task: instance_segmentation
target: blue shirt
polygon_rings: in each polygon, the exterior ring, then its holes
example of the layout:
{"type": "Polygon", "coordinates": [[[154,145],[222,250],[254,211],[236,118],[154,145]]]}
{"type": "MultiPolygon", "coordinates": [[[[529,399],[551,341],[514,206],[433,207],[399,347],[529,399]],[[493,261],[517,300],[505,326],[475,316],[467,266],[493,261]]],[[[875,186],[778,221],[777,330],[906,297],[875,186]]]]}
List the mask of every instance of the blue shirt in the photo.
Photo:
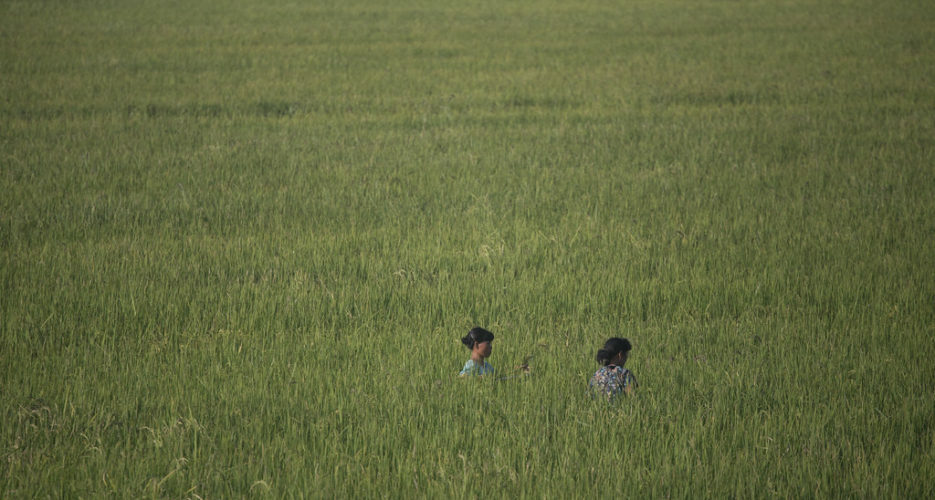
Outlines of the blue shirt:
{"type": "Polygon", "coordinates": [[[463,369],[459,373],[460,376],[468,376],[494,374],[494,367],[484,360],[482,365],[476,364],[473,360],[469,359],[465,364],[463,369]]]}

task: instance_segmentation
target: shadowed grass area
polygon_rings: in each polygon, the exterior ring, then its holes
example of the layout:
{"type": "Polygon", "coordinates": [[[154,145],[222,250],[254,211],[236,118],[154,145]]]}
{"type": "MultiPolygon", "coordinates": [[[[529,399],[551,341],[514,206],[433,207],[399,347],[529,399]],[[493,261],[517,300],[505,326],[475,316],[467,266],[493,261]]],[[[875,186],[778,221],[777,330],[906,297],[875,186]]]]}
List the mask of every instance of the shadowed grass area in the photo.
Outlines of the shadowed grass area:
{"type": "Polygon", "coordinates": [[[932,165],[935,142],[935,9],[919,2],[699,1],[252,2],[248,1],[141,2],[0,2],[0,342],[0,491],[3,496],[239,497],[246,496],[606,497],[739,496],[929,497],[932,491],[935,416],[931,406],[935,280],[932,165]],[[602,340],[619,334],[635,344],[628,366],[642,383],[636,396],[609,407],[583,393],[602,340]],[[467,354],[457,339],[476,324],[497,334],[491,363],[504,374],[531,354],[532,374],[506,381],[456,379],[467,354]]]}

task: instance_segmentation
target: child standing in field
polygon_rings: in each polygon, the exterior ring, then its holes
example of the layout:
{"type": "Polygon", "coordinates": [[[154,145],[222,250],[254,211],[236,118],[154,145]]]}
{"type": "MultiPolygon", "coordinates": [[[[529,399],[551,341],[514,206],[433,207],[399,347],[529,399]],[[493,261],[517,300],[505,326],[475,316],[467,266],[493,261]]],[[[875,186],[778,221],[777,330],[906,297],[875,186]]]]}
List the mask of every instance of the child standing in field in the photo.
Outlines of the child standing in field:
{"type": "Polygon", "coordinates": [[[459,375],[463,377],[468,376],[493,375],[495,369],[485,360],[491,355],[492,349],[491,344],[494,339],[494,335],[490,332],[480,327],[475,327],[469,331],[467,335],[461,339],[462,343],[471,350],[471,357],[465,364],[459,375]]]}
{"type": "Polygon", "coordinates": [[[599,395],[611,400],[621,393],[629,395],[638,385],[635,378],[631,372],[623,367],[627,359],[632,346],[627,339],[614,337],[607,340],[602,349],[598,350],[596,359],[603,366],[590,378],[589,389],[592,395],[599,395]]]}

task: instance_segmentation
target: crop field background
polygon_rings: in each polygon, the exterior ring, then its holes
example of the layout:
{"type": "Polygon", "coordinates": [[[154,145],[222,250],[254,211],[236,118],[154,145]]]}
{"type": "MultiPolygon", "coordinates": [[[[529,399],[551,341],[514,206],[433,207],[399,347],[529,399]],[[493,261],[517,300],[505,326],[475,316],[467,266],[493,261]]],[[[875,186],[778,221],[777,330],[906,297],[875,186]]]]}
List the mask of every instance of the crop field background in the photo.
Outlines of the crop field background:
{"type": "Polygon", "coordinates": [[[807,497],[930,498],[935,491],[935,3],[912,0],[377,0],[0,1],[0,497],[230,498],[235,497],[807,497]],[[642,383],[636,394],[613,405],[591,400],[585,391],[597,348],[610,336],[625,336],[635,344],[628,365],[642,383]],[[468,354],[458,339],[477,324],[497,334],[491,363],[504,375],[531,354],[531,374],[505,380],[456,378],[468,354]]]}

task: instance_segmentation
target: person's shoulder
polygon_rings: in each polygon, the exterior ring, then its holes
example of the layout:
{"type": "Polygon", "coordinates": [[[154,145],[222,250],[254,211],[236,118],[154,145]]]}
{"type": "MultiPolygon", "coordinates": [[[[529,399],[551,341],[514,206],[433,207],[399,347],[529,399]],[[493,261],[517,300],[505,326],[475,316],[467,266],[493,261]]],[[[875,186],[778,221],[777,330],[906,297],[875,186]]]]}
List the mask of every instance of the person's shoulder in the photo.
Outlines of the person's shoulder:
{"type": "Polygon", "coordinates": [[[612,366],[602,366],[595,371],[591,378],[591,383],[605,383],[613,377],[615,373],[612,366]]]}
{"type": "Polygon", "coordinates": [[[602,373],[609,376],[614,374],[621,373],[622,369],[618,366],[614,365],[607,365],[599,368],[596,373],[602,373]]]}
{"type": "Polygon", "coordinates": [[[468,359],[461,371],[459,373],[460,376],[464,376],[469,374],[473,371],[474,365],[473,360],[468,359]]]}
{"type": "Polygon", "coordinates": [[[631,371],[620,366],[616,373],[616,376],[620,382],[628,391],[634,388],[638,385],[636,378],[631,371]]]}
{"type": "Polygon", "coordinates": [[[464,365],[463,370],[466,371],[475,369],[478,365],[472,360],[468,359],[464,365]]]}
{"type": "Polygon", "coordinates": [[[608,377],[621,380],[625,380],[633,378],[631,372],[626,368],[614,365],[609,365],[602,368],[605,376],[608,377]]]}

